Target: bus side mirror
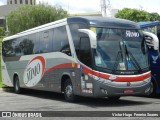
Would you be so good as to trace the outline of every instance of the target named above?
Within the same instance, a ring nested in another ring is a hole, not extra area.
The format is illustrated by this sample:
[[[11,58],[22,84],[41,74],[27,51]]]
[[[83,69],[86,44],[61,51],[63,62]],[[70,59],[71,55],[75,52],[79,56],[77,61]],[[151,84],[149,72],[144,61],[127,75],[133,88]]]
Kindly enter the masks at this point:
[[[84,33],[88,35],[90,40],[91,48],[97,48],[97,43],[96,34],[92,31],[88,29],[79,29],[78,31],[82,33]]]
[[[147,46],[150,48],[153,47],[154,50],[159,50],[159,41],[158,37],[154,34],[150,32],[143,31],[143,32]]]

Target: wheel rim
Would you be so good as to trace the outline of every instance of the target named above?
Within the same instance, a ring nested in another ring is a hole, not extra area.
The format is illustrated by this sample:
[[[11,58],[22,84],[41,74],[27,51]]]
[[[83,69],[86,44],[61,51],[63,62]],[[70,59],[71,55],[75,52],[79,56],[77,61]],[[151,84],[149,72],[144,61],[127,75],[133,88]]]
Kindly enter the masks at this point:
[[[69,84],[66,88],[66,93],[67,97],[71,97],[73,94],[72,86],[70,85]]]

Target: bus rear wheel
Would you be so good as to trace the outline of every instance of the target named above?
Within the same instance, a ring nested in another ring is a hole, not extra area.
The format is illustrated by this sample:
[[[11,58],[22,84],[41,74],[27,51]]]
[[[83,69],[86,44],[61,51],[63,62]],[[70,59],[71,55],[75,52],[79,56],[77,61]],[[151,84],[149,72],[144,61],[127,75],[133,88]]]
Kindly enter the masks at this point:
[[[67,79],[64,85],[64,96],[66,101],[70,102],[74,102],[76,99],[76,97],[73,92],[73,87],[72,83],[70,79]]]
[[[21,90],[20,87],[19,79],[17,75],[14,80],[14,89],[15,93],[19,94]]]

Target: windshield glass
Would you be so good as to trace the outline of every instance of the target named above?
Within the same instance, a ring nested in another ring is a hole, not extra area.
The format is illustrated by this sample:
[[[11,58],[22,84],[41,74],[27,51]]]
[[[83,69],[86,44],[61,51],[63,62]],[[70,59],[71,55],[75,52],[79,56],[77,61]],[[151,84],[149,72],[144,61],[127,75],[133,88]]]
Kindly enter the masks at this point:
[[[95,58],[95,63],[97,67],[100,67],[115,70],[140,70],[148,67],[147,46],[146,48],[145,42],[142,35],[141,31],[137,30],[116,29],[107,28],[104,28],[100,27],[102,28],[95,28],[94,31],[97,35],[97,48],[94,52]]]

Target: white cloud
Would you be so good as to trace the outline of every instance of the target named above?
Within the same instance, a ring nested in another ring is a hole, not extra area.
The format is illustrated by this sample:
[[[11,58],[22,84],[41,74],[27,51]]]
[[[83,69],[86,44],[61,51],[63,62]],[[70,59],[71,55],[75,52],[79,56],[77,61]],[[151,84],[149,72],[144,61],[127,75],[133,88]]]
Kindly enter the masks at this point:
[[[47,2],[50,4],[55,5],[60,5],[66,9],[68,12],[68,9],[70,13],[85,12],[95,12],[100,11],[100,4],[99,0],[93,0],[95,1],[89,0],[79,0],[81,1],[75,0],[44,0],[42,1]],[[43,0],[39,0],[38,0],[37,3],[40,3],[38,2]]]
[[[3,4],[0,0],[0,5],[3,5],[4,3]]]
[[[100,4],[100,0],[36,0],[38,4],[41,1],[46,2],[52,5],[60,5],[65,9],[71,13],[75,13],[90,12],[96,12],[101,11]],[[128,8],[134,8],[141,9],[145,10],[149,12],[158,12],[160,15],[160,9],[159,4],[160,6],[160,0],[129,0],[110,0],[112,8],[118,9],[122,9],[127,7]],[[6,4],[6,0],[0,0],[0,5]],[[108,0],[106,0],[107,3]]]
[[[80,1],[76,0],[37,0],[38,2],[41,1],[48,2],[48,3],[53,5],[57,4],[62,6],[63,7],[67,10],[69,10],[70,13],[74,13],[89,12],[96,12],[101,10],[100,5],[100,0],[78,0]],[[141,8],[149,12],[158,12],[160,15],[160,7],[157,5],[160,5],[160,0],[147,0],[147,3],[146,0],[137,0],[139,1],[135,0],[110,0],[110,1],[112,8],[119,9],[126,8],[124,7],[131,8],[135,8],[139,9]],[[107,0],[106,1],[107,3]]]

